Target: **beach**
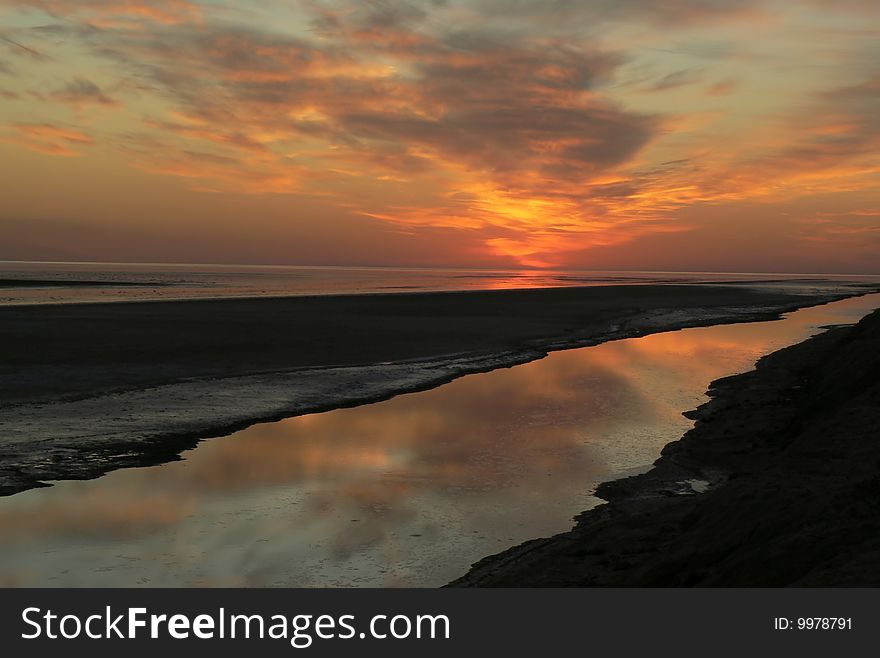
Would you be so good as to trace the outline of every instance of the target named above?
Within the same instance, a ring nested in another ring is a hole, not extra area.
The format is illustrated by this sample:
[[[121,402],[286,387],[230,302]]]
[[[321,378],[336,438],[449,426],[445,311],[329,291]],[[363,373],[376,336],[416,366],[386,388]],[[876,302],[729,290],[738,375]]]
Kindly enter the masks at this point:
[[[121,467],[155,464],[171,460],[206,437],[228,434],[253,423],[380,400],[403,392],[428,389],[463,375],[531,361],[551,351],[683,327],[771,319],[784,312],[849,296],[854,293],[801,294],[726,286],[675,285],[625,286],[377,295],[347,295],[207,301],[47,305],[0,308],[0,429],[3,433],[0,492],[10,494],[60,479],[89,479]]]
[[[652,469],[644,474],[609,482],[598,487],[596,495],[608,502],[580,515],[571,531],[547,538],[530,541],[478,562],[452,586],[522,586],[781,587],[876,586],[880,565],[877,518],[878,492],[877,465],[880,461],[876,427],[880,409],[880,314],[877,310],[852,327],[839,327],[761,359],[754,371],[714,381],[709,390],[711,400],[688,415],[697,421],[694,429],[666,447]]]

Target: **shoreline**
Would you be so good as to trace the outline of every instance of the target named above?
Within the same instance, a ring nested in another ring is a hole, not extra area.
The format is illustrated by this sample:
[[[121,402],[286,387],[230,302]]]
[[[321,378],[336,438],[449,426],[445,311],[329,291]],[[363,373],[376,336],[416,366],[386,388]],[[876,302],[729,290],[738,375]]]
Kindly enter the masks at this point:
[[[442,302],[437,310],[455,313],[459,305],[448,300],[468,299],[481,309],[488,300],[499,306],[481,328],[519,322],[516,312],[523,298],[563,300],[561,306],[534,309],[533,313],[556,309],[559,322],[517,334],[518,344],[477,345],[477,349],[362,363],[320,364],[219,376],[178,372],[172,381],[125,382],[117,388],[67,391],[65,396],[50,389],[46,395],[10,401],[0,410],[0,426],[5,440],[0,449],[0,495],[8,495],[64,479],[92,479],[119,468],[160,464],[180,458],[180,453],[208,438],[227,435],[254,424],[383,400],[400,394],[429,389],[465,375],[507,367],[541,358],[550,352],[689,327],[777,319],[785,312],[859,295],[851,294],[817,296],[783,295],[737,289],[703,288],[694,300],[693,289],[680,286],[628,286],[630,300],[613,300],[609,306],[597,308],[595,299],[610,296],[600,288],[565,288],[534,292],[510,291],[490,293],[427,293]],[[419,300],[418,296],[379,295],[371,299],[389,307],[380,319],[414,312],[396,300]],[[631,306],[662,294],[672,297],[650,308]],[[570,328],[586,312],[592,322]],[[171,301],[177,310],[192,311],[194,306]],[[71,306],[53,307],[56,314],[64,315]],[[278,305],[261,300],[245,307]],[[418,332],[424,324],[418,316],[413,328]],[[473,334],[475,328],[465,320],[463,329]],[[447,344],[462,345],[453,334]],[[198,301],[207,308],[218,303]],[[437,342],[422,347],[436,350]],[[343,339],[349,335],[348,328],[343,327]],[[301,305],[316,301],[299,299]]]
[[[600,484],[595,495],[607,502],[577,516],[573,529],[550,537],[531,540],[476,562],[466,574],[446,585],[452,587],[637,587],[876,586],[880,565],[880,527],[875,520],[880,488],[875,466],[880,463],[880,447],[873,440],[880,415],[880,310],[875,310],[853,325],[833,327],[823,333],[763,357],[752,371],[713,381],[708,390],[710,401],[683,415],[696,421],[695,427],[665,447],[649,472]]]
[[[106,288],[123,287],[166,287],[171,284],[160,282],[155,283],[149,282],[123,281],[82,280],[72,279],[68,280],[60,279],[10,279],[0,278],[0,293],[4,290],[16,290],[20,288],[77,288],[82,287],[91,288],[102,287]]]
[[[71,307],[76,308],[113,305],[181,304],[194,303],[307,301],[338,298],[345,299],[362,299],[391,297],[486,294],[567,290],[585,290],[597,288],[669,287],[688,288],[746,289],[763,294],[796,297],[828,297],[830,301],[880,292],[880,285],[862,281],[841,281],[841,287],[819,292],[793,292],[784,285],[790,281],[769,278],[745,281],[729,280],[681,281],[672,279],[647,283],[637,280],[617,280],[600,283],[528,287],[447,289],[443,288],[412,289],[398,288],[357,291],[299,292],[263,294],[244,292],[231,294],[170,296],[121,298],[53,299],[49,301],[0,301],[0,313],[4,309],[25,309]],[[125,281],[119,282],[107,281],[0,279],[0,292],[37,288],[105,288],[109,289],[118,288],[185,288],[190,284],[178,282]],[[805,277],[794,281],[801,283],[820,282],[828,284],[829,280]],[[4,281],[13,285],[4,286]],[[778,284],[764,288],[768,284]]]

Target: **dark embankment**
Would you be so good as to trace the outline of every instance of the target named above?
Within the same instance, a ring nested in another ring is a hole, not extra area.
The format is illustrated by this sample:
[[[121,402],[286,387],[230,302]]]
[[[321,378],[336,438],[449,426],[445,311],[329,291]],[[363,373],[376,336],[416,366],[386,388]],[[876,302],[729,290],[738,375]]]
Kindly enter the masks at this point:
[[[880,310],[851,327],[839,328],[761,359],[755,371],[714,382],[710,402],[691,414],[698,424],[679,441],[668,445],[650,473],[601,485],[597,495],[610,502],[581,515],[571,532],[533,541],[478,562],[469,573],[451,585],[464,586],[880,586]]]

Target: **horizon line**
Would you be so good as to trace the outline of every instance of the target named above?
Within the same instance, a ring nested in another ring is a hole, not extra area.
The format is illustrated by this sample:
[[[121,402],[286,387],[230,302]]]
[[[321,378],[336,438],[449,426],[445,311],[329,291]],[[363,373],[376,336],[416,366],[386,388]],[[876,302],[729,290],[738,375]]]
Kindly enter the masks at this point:
[[[133,261],[81,261],[0,259],[0,265],[15,264],[40,265],[99,265],[144,266],[225,267],[295,269],[341,269],[358,270],[362,269],[407,270],[438,270],[461,271],[502,272],[528,272],[532,273],[553,272],[578,273],[620,273],[643,274],[717,274],[763,276],[880,276],[880,272],[876,273],[858,272],[792,272],[705,270],[678,270],[598,269],[522,267],[502,268],[455,266],[434,266],[331,264],[314,265],[310,264],[248,263],[237,263]]]

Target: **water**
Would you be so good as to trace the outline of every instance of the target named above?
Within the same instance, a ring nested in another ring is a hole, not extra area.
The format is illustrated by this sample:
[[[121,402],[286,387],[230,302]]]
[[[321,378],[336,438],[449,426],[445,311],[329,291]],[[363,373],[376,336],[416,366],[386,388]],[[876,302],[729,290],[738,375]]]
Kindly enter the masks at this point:
[[[0,305],[126,301],[150,299],[176,299],[398,292],[410,292],[651,283],[745,283],[751,286],[808,293],[846,289],[865,284],[880,284],[879,276],[833,275],[726,274],[712,273],[543,271],[317,267],[276,266],[4,262],[0,261]],[[23,288],[22,282],[32,283]]]
[[[569,529],[574,515],[599,503],[590,493],[599,482],[646,470],[664,446],[692,426],[680,413],[699,405],[710,380],[749,369],[758,357],[816,333],[819,326],[853,322],[880,304],[880,293],[795,312],[780,321],[681,330],[556,353],[530,364],[465,377],[429,391],[398,396],[388,401],[257,425],[227,437],[212,439],[185,453],[182,461],[154,467],[117,471],[95,481],[69,482],[0,499],[0,585],[99,586],[436,586],[461,575],[473,561],[525,540]]]

